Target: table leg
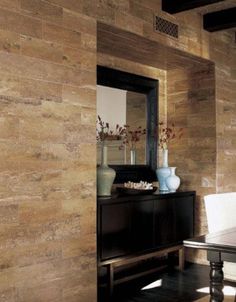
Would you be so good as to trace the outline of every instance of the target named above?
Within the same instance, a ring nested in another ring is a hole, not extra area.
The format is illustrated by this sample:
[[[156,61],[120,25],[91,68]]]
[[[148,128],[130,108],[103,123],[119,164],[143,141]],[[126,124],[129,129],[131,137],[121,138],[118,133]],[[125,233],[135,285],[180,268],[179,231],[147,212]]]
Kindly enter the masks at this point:
[[[185,260],[184,247],[182,248],[178,251],[179,255],[179,270],[182,271],[184,270]]]
[[[223,272],[222,267],[223,269],[223,263],[222,261],[216,262],[210,261],[210,297],[210,302],[221,302],[224,300],[223,287]]]
[[[114,283],[114,268],[112,264],[110,264],[107,266],[108,280],[108,285],[109,297],[112,297],[113,293]]]

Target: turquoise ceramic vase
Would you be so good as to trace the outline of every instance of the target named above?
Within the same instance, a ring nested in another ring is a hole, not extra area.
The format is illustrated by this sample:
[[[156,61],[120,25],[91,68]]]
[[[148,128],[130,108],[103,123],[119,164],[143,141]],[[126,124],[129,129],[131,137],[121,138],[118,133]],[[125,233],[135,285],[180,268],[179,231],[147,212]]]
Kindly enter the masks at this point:
[[[102,148],[101,152],[102,154],[101,164],[97,169],[97,195],[100,196],[110,196],[112,187],[116,174],[115,170],[109,167],[107,163],[107,146],[103,145]]]
[[[156,171],[157,177],[159,184],[159,191],[164,192],[168,192],[169,190],[166,184],[166,180],[170,175],[171,173],[169,168],[168,167],[168,151],[167,149],[163,149],[163,163],[162,167],[158,168]]]

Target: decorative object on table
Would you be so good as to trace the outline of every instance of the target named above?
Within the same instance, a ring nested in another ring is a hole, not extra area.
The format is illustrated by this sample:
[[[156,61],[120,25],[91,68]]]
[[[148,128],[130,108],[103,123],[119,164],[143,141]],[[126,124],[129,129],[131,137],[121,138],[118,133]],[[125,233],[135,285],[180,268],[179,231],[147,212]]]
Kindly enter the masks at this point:
[[[165,179],[166,185],[170,192],[176,192],[177,188],[178,189],[180,185],[180,179],[175,173],[176,167],[169,167],[170,173],[170,175]]]
[[[149,190],[153,188],[153,184],[151,183],[145,182],[147,181],[143,181],[137,182],[139,183],[128,181],[130,182],[124,183],[124,187],[127,188],[136,189]]]
[[[162,158],[163,162],[162,167],[166,168],[167,166],[168,168],[168,149],[162,149],[162,154],[163,152]]]
[[[101,145],[101,164],[97,169],[97,195],[100,196],[110,196],[112,187],[116,174],[115,170],[109,167],[108,165],[108,161],[107,157],[108,153],[108,149],[106,145],[106,141],[111,139],[115,137],[117,140],[121,138],[124,133],[125,129],[124,128],[117,125],[115,131],[111,130],[109,124],[110,123],[106,123],[100,118],[102,117],[98,116],[97,125],[97,142],[102,144]]]
[[[166,191],[168,192],[169,190],[166,184],[166,178],[170,176],[170,169],[167,167],[161,167],[156,170],[157,177],[159,184],[159,191]]]
[[[130,152],[130,163],[131,165],[135,165],[136,163],[136,149],[131,149]]]
[[[156,171],[157,176],[159,183],[159,190],[162,191],[169,191],[169,189],[166,183],[166,179],[171,175],[172,171],[172,170],[168,168],[168,143],[176,138],[181,138],[183,133],[183,129],[182,128],[177,131],[174,124],[171,125],[171,127],[165,127],[163,122],[159,122],[159,145],[162,150],[163,154],[163,162],[162,167],[159,167]]]
[[[111,190],[116,174],[115,170],[109,167],[107,163],[107,147],[108,146],[104,145],[102,147],[102,157],[101,164],[97,169],[97,195],[100,196],[110,196],[111,194]]]
[[[128,125],[126,125],[124,126],[125,130],[125,134],[123,142],[123,145],[126,145],[130,150],[130,164],[135,166],[137,158],[136,150],[137,144],[140,140],[142,136],[146,134],[146,129],[145,129],[140,126],[134,130],[131,130],[130,126]]]
[[[144,194],[142,195],[150,194],[156,191],[157,187],[154,187],[152,183],[141,181],[139,183],[131,182],[130,181],[126,183],[125,182],[123,186],[117,186],[117,189],[119,193],[127,194],[129,195]]]

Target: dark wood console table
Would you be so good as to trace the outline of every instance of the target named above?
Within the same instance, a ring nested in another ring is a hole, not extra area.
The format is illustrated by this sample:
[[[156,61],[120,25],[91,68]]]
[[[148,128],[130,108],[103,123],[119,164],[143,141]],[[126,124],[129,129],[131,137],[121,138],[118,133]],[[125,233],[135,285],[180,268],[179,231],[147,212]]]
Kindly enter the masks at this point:
[[[183,269],[184,262],[183,247],[183,240],[193,236],[194,228],[194,209],[195,191],[187,192],[167,193],[163,194],[157,193],[150,195],[121,196],[115,195],[109,198],[98,198],[97,215],[97,234],[98,268],[106,266],[108,275],[108,286],[110,294],[112,294],[114,284],[126,281],[131,277],[122,278],[125,280],[117,280],[113,270],[117,267],[140,261],[149,258],[158,257],[175,252],[179,252],[179,268]],[[136,277],[141,275],[139,273]]]

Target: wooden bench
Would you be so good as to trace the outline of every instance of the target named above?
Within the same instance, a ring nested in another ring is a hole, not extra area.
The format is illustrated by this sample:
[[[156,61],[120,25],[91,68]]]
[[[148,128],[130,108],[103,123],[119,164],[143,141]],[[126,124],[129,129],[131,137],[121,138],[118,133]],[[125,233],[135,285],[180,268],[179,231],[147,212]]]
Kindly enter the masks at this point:
[[[144,260],[152,258],[157,257],[168,255],[171,253],[178,252],[178,269],[183,272],[184,266],[184,248],[182,245],[178,245],[153,252],[136,256],[131,256],[124,258],[117,258],[100,262],[98,263],[98,267],[107,267],[107,285],[110,297],[113,293],[114,285],[116,285],[148,274],[153,273],[162,269],[167,266],[161,266],[150,269],[134,274],[117,279],[114,278],[115,268],[127,265]]]

